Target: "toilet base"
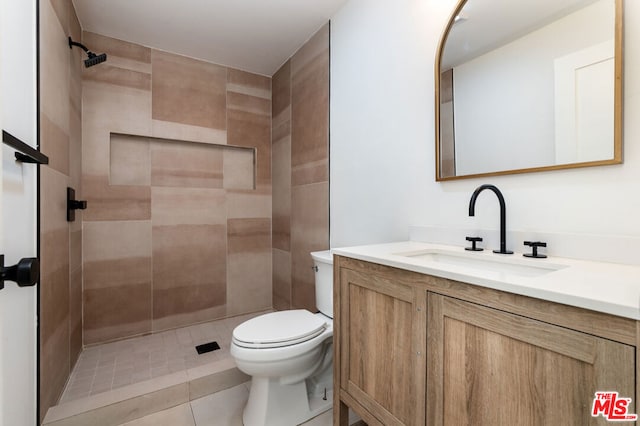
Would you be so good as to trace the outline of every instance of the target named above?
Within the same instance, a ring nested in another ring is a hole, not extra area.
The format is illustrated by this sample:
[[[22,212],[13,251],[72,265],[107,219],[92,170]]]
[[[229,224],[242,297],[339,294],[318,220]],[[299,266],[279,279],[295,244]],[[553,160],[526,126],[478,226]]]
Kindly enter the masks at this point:
[[[308,395],[306,381],[284,386],[276,379],[253,377],[248,401],[243,413],[243,426],[293,426],[298,425],[332,408],[333,391],[328,389],[324,400],[324,392],[320,395]]]

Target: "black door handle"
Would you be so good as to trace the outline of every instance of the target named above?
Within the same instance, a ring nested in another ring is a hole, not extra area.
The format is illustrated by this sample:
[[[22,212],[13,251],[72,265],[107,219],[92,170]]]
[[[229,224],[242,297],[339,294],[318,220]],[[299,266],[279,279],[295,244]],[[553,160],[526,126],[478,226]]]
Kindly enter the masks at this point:
[[[40,270],[39,262],[37,258],[23,258],[15,265],[7,267],[4,266],[4,255],[0,255],[0,289],[3,289],[5,280],[16,282],[20,287],[32,286],[36,284],[39,278]]]

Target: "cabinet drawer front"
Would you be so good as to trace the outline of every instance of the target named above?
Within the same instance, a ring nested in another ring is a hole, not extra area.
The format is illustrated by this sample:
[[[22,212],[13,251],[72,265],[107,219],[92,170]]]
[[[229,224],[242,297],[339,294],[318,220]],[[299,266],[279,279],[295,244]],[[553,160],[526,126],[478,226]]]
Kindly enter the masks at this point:
[[[398,282],[391,282],[382,277],[374,277],[350,270],[342,270],[341,275],[341,367],[341,387],[373,412],[383,424],[415,424],[417,417],[423,422],[424,402],[417,399],[418,388],[423,387],[425,383],[415,371],[424,371],[425,357],[420,346],[425,337],[416,339],[420,325],[424,337],[424,309],[418,309],[419,294],[424,300],[424,293]]]
[[[428,366],[428,412],[429,424],[518,425],[537,425],[558,424],[575,425],[606,424],[605,418],[591,418],[591,405],[596,391],[616,391],[627,397],[634,397],[635,348],[631,346],[460,300],[429,293],[429,312],[428,343],[436,346]]]

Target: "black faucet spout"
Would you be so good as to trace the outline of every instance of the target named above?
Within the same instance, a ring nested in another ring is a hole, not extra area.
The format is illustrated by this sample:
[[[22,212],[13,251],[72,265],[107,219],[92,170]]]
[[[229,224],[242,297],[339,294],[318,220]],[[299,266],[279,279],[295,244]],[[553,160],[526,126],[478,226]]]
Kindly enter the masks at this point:
[[[471,197],[469,207],[469,216],[475,216],[475,206],[478,195],[486,189],[490,190],[495,193],[498,199],[500,207],[500,250],[494,250],[494,253],[505,254],[513,254],[513,252],[506,249],[506,206],[504,198],[500,190],[496,186],[488,184],[483,184],[474,191]]]

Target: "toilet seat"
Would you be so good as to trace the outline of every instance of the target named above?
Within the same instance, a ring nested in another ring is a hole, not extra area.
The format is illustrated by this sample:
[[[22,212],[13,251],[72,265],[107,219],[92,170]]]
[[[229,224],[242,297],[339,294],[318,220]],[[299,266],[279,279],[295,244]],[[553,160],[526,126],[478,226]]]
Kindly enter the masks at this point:
[[[287,310],[265,314],[247,321],[243,323],[234,329],[232,339],[235,344],[241,347],[257,349],[276,348],[298,344],[312,339],[323,333],[329,325],[318,316],[306,310]]]

